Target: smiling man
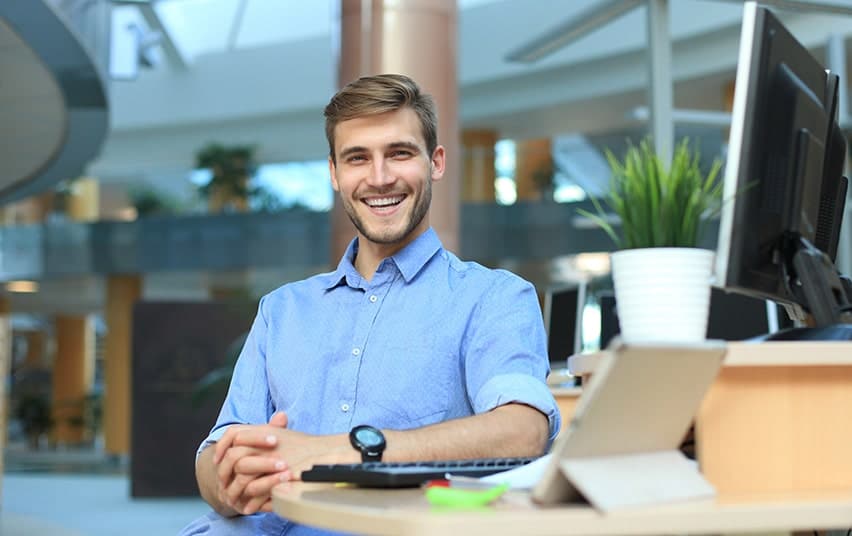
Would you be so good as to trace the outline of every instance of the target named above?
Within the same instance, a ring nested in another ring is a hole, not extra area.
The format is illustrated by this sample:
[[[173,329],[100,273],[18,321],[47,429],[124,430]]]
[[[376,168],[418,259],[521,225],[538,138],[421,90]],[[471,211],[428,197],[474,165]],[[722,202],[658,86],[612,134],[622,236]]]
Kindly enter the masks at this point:
[[[432,184],[444,178],[445,150],[437,142],[437,122],[434,103],[409,77],[392,74],[360,78],[337,93],[325,109],[331,182],[358,233],[334,271],[285,285],[261,298],[258,313],[236,366],[226,400],[211,432],[199,449],[195,466],[200,492],[215,511],[191,523],[181,534],[327,534],[271,514],[271,489],[280,482],[295,479],[314,463],[354,463],[363,460],[401,461],[542,455],[559,431],[559,413],[545,382],[548,369],[544,330],[535,291],[529,283],[508,272],[462,261],[444,248],[428,221]]]

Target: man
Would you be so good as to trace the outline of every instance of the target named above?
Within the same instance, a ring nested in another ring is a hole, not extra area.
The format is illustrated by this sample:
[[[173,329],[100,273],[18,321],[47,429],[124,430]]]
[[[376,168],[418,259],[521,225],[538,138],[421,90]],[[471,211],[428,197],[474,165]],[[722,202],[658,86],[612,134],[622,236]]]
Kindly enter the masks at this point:
[[[559,413],[545,382],[548,366],[542,320],[533,286],[512,274],[461,261],[443,248],[428,220],[432,183],[443,179],[446,150],[437,144],[435,103],[410,78],[396,74],[357,79],[335,95],[325,109],[331,181],[358,233],[335,271],[286,285],[264,296],[238,363],[219,418],[197,457],[196,474],[202,496],[216,511],[185,528],[186,534],[316,534],[317,530],[296,525],[271,514],[271,490],[278,483],[296,478],[315,463],[357,463],[363,455],[350,444],[348,434],[355,425],[373,425],[385,439],[384,461],[399,461],[538,455],[544,453],[559,430]]]

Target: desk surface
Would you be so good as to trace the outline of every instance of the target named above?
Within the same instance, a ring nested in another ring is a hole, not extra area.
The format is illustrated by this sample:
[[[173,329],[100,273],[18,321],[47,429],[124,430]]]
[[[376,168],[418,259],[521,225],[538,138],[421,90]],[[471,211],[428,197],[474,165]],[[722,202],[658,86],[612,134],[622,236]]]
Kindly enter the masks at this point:
[[[338,487],[328,484],[290,483],[280,485],[273,491],[273,506],[276,513],[297,522],[334,530],[377,535],[450,535],[462,528],[465,535],[513,535],[522,534],[553,535],[578,534],[595,535],[708,534],[826,529],[844,529],[852,527],[852,492],[790,495],[786,494],[758,497],[723,498],[714,502],[683,504],[604,515],[585,505],[540,508],[532,504],[526,492],[509,492],[493,506],[479,510],[465,511],[429,507],[421,489],[381,490]]]
[[[767,367],[790,366],[845,366],[852,365],[852,354],[850,342],[828,341],[767,341],[759,343],[751,342],[726,342],[727,349],[724,363],[724,367]],[[567,359],[568,367],[572,375],[581,376],[593,372],[601,356],[606,350],[599,352],[572,355]]]

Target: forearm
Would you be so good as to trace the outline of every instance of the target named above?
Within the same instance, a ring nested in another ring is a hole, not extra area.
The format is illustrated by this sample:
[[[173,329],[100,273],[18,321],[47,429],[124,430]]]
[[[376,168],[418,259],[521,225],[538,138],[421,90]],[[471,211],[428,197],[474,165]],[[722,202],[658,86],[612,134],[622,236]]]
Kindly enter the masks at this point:
[[[209,446],[202,451],[197,460],[195,468],[196,477],[200,493],[202,497],[216,512],[225,517],[230,517],[240,514],[222,502],[219,491],[219,483],[216,466],[213,462],[214,449],[213,446]]]
[[[444,422],[418,429],[403,431],[384,430],[387,440],[387,447],[383,459],[387,461],[400,461],[497,457],[536,456],[544,453],[549,434],[547,417],[536,409],[522,404],[506,404],[486,413]]]

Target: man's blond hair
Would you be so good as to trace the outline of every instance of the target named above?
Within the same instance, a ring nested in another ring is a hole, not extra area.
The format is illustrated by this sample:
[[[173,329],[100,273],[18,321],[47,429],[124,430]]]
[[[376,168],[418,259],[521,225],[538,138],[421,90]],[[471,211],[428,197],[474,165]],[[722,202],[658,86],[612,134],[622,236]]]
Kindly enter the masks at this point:
[[[324,110],[326,136],[328,141],[331,160],[336,164],[335,145],[335,128],[340,122],[356,118],[391,112],[407,107],[415,111],[419,119],[428,154],[430,158],[437,146],[437,115],[434,101],[430,95],[422,92],[414,80],[404,75],[396,74],[382,74],[382,75],[362,77],[347,85],[334,95]]]

